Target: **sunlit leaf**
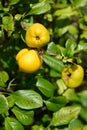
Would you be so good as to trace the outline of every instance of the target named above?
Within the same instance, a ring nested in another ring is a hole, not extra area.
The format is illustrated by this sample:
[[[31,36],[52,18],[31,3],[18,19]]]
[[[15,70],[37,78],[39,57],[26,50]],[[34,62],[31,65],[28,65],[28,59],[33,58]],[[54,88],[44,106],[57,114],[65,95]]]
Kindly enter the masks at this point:
[[[68,101],[79,101],[79,97],[78,96],[75,92],[74,89],[70,89],[70,88],[66,90],[63,94],[63,96],[65,96],[66,97]]]
[[[83,32],[80,37],[83,38],[87,39],[87,31],[83,31]]]
[[[12,36],[11,35],[14,30],[14,26],[13,17],[12,15],[7,15],[9,16],[4,16],[2,19],[2,21],[3,25],[2,25],[4,29],[8,32],[8,36]]]
[[[15,118],[7,117],[5,119],[5,129],[8,130],[24,130],[24,128],[19,121],[18,122]]]
[[[71,0],[71,1],[73,5],[74,6],[78,7],[82,7],[86,5],[87,3],[87,1],[85,0],[81,1],[83,0]]]
[[[87,126],[86,124],[83,128],[83,130],[87,130]]]
[[[34,4],[33,5],[30,11],[27,15],[33,15],[31,14],[37,15],[45,13],[51,9],[51,7],[48,1],[44,0],[38,3]]]
[[[32,109],[42,107],[43,103],[43,101],[40,95],[36,92],[32,90],[19,90],[15,92],[12,94],[12,95],[15,101],[15,104],[21,108],[24,109]]]
[[[69,125],[69,130],[75,130],[73,129],[77,130],[79,130],[75,128],[83,128],[84,125],[83,124],[79,119],[75,119],[71,121]]]
[[[56,55],[60,53],[60,49],[57,47],[55,43],[52,42],[48,44],[47,51],[50,55]]]
[[[68,30],[71,34],[75,35],[78,34],[78,30],[77,27],[73,26],[75,25],[70,25],[68,26]]]
[[[77,45],[73,40],[69,39],[66,41],[66,54],[68,57],[72,57],[74,53],[74,51]]]
[[[55,16],[60,16],[60,18],[64,18],[69,17],[73,15],[77,15],[79,13],[75,10],[73,10],[71,6],[68,6],[68,7],[61,9],[56,10],[54,13]]]
[[[78,106],[66,106],[68,107],[63,107],[58,111],[54,113],[53,112],[53,117],[51,122],[50,125],[53,126],[59,126],[68,124],[71,120],[77,117],[80,112],[80,107]]]
[[[33,121],[34,111],[28,111],[20,109],[17,107],[13,107],[12,111],[18,120],[24,125],[28,125]]]
[[[44,130],[44,127],[41,125],[33,125],[32,128],[32,130]],[[48,130],[50,130],[49,128]]]
[[[84,20],[80,20],[80,24],[79,22],[80,29],[83,29],[81,30],[86,31],[87,29],[86,22],[85,24]],[[83,34],[82,32],[81,36]]]
[[[11,95],[7,97],[8,105],[9,107],[13,107],[13,106],[15,102],[15,101],[12,95]]]
[[[59,28],[58,27],[57,32],[60,37],[66,33],[67,33],[68,29],[68,26],[64,26],[66,27]]]
[[[59,95],[63,94],[63,93],[67,88],[67,87],[63,81],[62,79],[58,79],[56,82],[58,89],[58,94],[61,94]]]
[[[76,49],[76,54],[78,51],[78,53],[82,51],[87,50],[87,43],[86,43],[82,41],[78,44],[78,45]]]

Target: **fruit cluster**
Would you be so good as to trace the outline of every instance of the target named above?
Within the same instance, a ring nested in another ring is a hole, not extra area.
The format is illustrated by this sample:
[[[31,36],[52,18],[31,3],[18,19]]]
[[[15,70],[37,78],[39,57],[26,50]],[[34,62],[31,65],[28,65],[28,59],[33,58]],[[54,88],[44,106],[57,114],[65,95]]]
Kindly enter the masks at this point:
[[[25,37],[25,41],[26,45],[30,48],[28,49],[29,48],[25,48],[21,50],[20,50],[16,56],[16,59],[20,70],[27,73],[32,73],[36,71],[40,68],[42,63],[41,58],[38,53],[38,51],[34,50],[36,49],[34,48],[39,49],[46,45],[50,40],[50,36],[48,31],[42,24],[38,23],[35,23],[33,24],[27,29]]]
[[[38,49],[39,49],[46,45],[50,40],[50,36],[48,31],[42,24],[38,23],[35,23],[33,24],[27,29],[25,37],[25,41],[26,45],[30,48],[28,49],[29,48],[25,48],[21,50],[20,50],[16,56],[16,60],[18,64],[20,70],[26,73],[32,73],[36,71],[41,67],[42,63],[41,57],[38,53]],[[84,75],[84,71],[82,67],[82,66],[75,64],[72,65],[68,68],[64,68],[64,70],[62,72],[61,77],[64,82],[65,83],[67,87],[74,88],[78,87],[82,83]]]

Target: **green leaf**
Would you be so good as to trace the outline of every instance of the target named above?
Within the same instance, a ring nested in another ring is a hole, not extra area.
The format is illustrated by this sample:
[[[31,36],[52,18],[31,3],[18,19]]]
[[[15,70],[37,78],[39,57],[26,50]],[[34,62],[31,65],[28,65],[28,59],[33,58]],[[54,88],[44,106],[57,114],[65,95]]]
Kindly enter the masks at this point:
[[[53,78],[57,77],[61,77],[61,74],[52,69],[49,71],[50,78],[51,77],[55,77]]]
[[[82,7],[86,5],[87,3],[87,1],[85,0],[81,1],[83,0],[71,0],[71,1],[73,5],[74,6],[78,7]]]
[[[73,10],[71,6],[68,6],[68,7],[61,9],[59,9],[54,12],[54,16],[60,16],[60,18],[65,18],[69,17],[73,15],[77,15],[79,13],[75,10]]]
[[[18,120],[24,125],[28,125],[33,121],[34,111],[30,111],[22,110],[21,109],[17,107],[13,107],[12,111]]]
[[[87,50],[87,43],[81,42],[80,42],[77,47],[76,52],[76,53],[79,52],[86,50]]]
[[[13,16],[11,15],[7,16],[4,16],[2,19],[2,21],[3,25],[2,25],[4,29],[8,32],[8,36],[12,36],[11,35],[14,30],[14,27]]]
[[[81,30],[82,30],[84,31],[82,32],[87,31],[87,27],[86,24],[83,19],[81,20],[80,21],[79,25]],[[83,34],[84,33],[80,34],[83,35]]]
[[[53,112],[53,117],[51,122],[50,125],[51,126],[60,126],[68,124],[71,120],[76,118],[80,112],[80,107],[78,106],[66,106],[68,107],[63,107],[58,111],[54,113]]]
[[[79,98],[77,94],[76,94],[74,89],[70,89],[70,88],[66,90],[63,94],[63,96],[65,96],[66,97],[68,101],[79,101]]]
[[[33,16],[30,16],[29,19],[25,19],[27,18],[21,20],[21,24],[26,31],[34,22]]]
[[[71,121],[69,125],[69,130],[75,130],[73,129],[78,130],[76,128],[83,128],[83,124],[79,119],[75,119]],[[81,129],[81,130],[82,130],[83,129]]]
[[[18,21],[24,16],[21,14],[16,14],[14,17],[15,20]]]
[[[28,14],[26,15],[33,15],[31,14],[36,15],[42,14],[48,12],[51,8],[51,7],[48,1],[44,0],[38,3],[34,4],[33,4],[32,8]]]
[[[57,27],[57,32],[60,37],[65,34],[68,30],[68,26],[64,26],[66,27],[58,28]]]
[[[15,103],[15,101],[12,95],[8,96],[7,99],[9,108],[13,107],[13,106]]]
[[[5,96],[4,95],[0,95],[0,114],[5,113],[8,109],[8,102]]]
[[[60,51],[62,57],[63,55],[63,57],[66,56],[66,49],[62,46],[58,44],[57,45],[57,46]],[[61,58],[60,55],[56,57],[58,57],[59,60]]]
[[[56,83],[58,87],[58,94],[62,94],[67,88],[67,87],[63,81],[62,79],[58,79],[56,82]]]
[[[49,43],[47,48],[47,52],[52,55],[56,55],[60,53],[60,49],[58,48],[54,42],[50,42],[52,43]]]
[[[63,96],[57,96],[59,97],[54,97],[48,100],[45,100],[44,102],[46,105],[48,110],[53,111],[57,111],[58,110],[66,104],[67,102],[66,98]]]
[[[64,67],[64,66],[63,62],[57,59],[56,57],[47,55],[44,54],[42,58],[45,63],[50,67],[56,71],[61,73]]]
[[[4,36],[3,30],[0,30],[0,38]]]
[[[84,21],[87,22],[87,15],[84,16]]]
[[[83,128],[83,130],[87,130],[87,126],[86,124]]]
[[[32,130],[44,130],[44,127],[41,125],[33,125],[32,128]],[[49,130],[49,129],[48,128],[48,130]]]
[[[85,38],[87,41],[87,31],[83,31],[83,32],[80,37],[82,38],[80,39]]]
[[[6,117],[5,120],[5,129],[8,130],[24,130],[24,128],[20,123],[20,122],[15,119],[16,118]]]
[[[87,90],[84,90],[78,93],[79,99],[81,103],[84,107],[87,107]]]
[[[2,2],[0,0],[0,10],[3,10]]]
[[[52,83],[47,80],[43,78],[38,78],[36,85],[41,92],[47,97],[52,97],[54,93],[54,88],[55,88]]]
[[[81,108],[80,115],[80,116],[87,124],[87,110],[85,108]]]
[[[19,107],[23,109],[28,109],[26,110],[31,109],[42,107],[43,103],[43,101],[40,95],[36,92],[32,90],[19,90],[15,92],[12,94],[12,95],[15,101],[15,104]]]
[[[76,27],[73,25],[69,25],[68,27],[68,31],[72,34],[76,36],[78,34],[78,30],[77,27]]]
[[[5,83],[9,80],[9,76],[7,72],[3,71],[1,71],[0,74],[0,85],[1,87],[5,87]]]
[[[20,0],[9,0],[9,5],[13,5],[17,4]]]
[[[73,40],[69,39],[66,41],[66,46],[65,44],[66,48],[66,54],[68,57],[72,57],[74,53],[74,51],[77,45]]]

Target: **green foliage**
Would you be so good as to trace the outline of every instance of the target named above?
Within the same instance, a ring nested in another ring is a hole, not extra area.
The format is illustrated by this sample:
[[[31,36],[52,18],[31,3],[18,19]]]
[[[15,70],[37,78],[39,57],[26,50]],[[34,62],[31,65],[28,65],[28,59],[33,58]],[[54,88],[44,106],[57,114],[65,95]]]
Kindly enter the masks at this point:
[[[14,29],[13,16],[11,15],[7,15],[9,16],[4,16],[2,19],[2,25],[3,23],[2,28],[4,29],[8,32],[8,36],[11,36],[11,34],[14,30]]]
[[[42,78],[38,78],[36,85],[41,92],[46,96],[48,97],[52,97],[54,93],[54,89],[55,87],[47,80]]]
[[[63,96],[56,96],[58,97],[53,97],[49,99],[44,101],[44,102],[46,105],[48,110],[53,111],[57,111],[58,110],[67,104],[67,99]]]
[[[63,107],[58,111],[53,114],[53,116],[52,120],[50,124],[50,126],[57,126],[66,125],[67,124],[79,114],[80,108],[80,107],[75,106],[77,107],[73,106],[68,106],[70,107],[66,106],[68,107]]]
[[[9,80],[9,76],[7,72],[3,71],[1,71],[0,74],[0,85],[1,87],[5,87],[5,83]]]
[[[23,109],[32,109],[41,107],[43,102],[41,96],[39,94],[32,90],[20,90],[15,92],[12,94],[12,95],[15,101],[15,104],[19,107]]]
[[[1,103],[0,108],[0,114],[5,113],[8,109],[8,103],[6,97],[4,95],[0,95],[0,105]]]
[[[12,110],[12,111],[18,120],[24,125],[28,125],[32,122],[34,113],[34,111],[28,111],[22,110],[17,107],[14,107]]]
[[[39,15],[45,13],[51,9],[51,7],[48,1],[44,0],[40,2],[32,5],[31,9],[27,15],[29,14],[30,15]]]
[[[58,58],[51,56],[47,55],[43,55],[43,61],[53,69],[61,73],[64,67],[63,63],[59,60],[56,59]]]
[[[87,0],[24,0],[1,0],[0,3],[0,129],[5,130],[75,130],[87,130],[87,65],[86,60],[87,62]],[[48,30],[50,34],[50,41],[48,45],[37,51],[41,54],[42,61],[42,65],[40,69],[36,72],[32,74],[27,74],[20,71],[17,65],[15,57],[18,51],[24,48],[28,48],[25,43],[25,35],[27,28],[36,22],[44,25]],[[64,67],[68,67],[72,64],[80,64],[84,69],[84,78],[82,83],[79,88],[73,89],[67,88],[67,87],[61,78],[61,74]]]
[[[5,126],[6,130],[18,130],[19,129],[24,130],[23,126],[20,124],[20,122],[15,119],[10,117],[6,117],[5,120]]]

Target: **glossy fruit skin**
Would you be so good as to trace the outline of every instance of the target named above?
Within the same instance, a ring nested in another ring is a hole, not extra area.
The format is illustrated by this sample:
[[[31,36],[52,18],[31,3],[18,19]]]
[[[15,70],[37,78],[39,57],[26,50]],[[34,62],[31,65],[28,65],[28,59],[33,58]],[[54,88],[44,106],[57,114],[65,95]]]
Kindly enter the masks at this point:
[[[42,24],[38,23],[35,23],[33,24],[27,29],[25,37],[25,41],[27,45],[28,46],[34,48],[40,48],[46,45],[50,40],[50,36],[48,31]]]
[[[22,72],[28,73],[32,73],[36,71],[40,68],[42,63],[41,64],[41,60],[37,52],[38,51],[31,49],[33,50],[27,50],[29,49],[25,48],[21,50],[20,50],[16,56],[16,60],[18,64],[19,68]]]
[[[84,76],[84,68],[83,70],[82,66],[75,64],[73,66],[72,64],[70,68],[64,68],[64,70],[62,72],[62,79],[66,85],[66,86],[71,88],[75,88],[80,86],[83,80]]]

